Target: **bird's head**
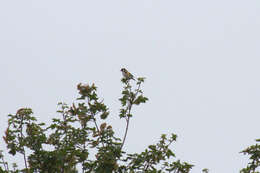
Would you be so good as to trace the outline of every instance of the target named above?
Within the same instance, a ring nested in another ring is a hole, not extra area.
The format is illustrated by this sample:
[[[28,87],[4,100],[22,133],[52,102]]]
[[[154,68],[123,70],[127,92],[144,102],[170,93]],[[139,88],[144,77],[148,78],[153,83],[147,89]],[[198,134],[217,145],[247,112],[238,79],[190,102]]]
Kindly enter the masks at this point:
[[[125,68],[121,68],[120,72],[121,71],[122,72],[126,72],[127,70]]]

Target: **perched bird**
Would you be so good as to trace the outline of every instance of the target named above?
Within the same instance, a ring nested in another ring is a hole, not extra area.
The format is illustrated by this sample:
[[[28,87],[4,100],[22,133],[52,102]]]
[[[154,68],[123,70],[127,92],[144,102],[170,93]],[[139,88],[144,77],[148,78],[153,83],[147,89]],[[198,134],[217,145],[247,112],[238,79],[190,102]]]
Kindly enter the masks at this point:
[[[135,80],[133,75],[124,68],[122,68],[121,71],[124,78],[128,80],[132,79]]]

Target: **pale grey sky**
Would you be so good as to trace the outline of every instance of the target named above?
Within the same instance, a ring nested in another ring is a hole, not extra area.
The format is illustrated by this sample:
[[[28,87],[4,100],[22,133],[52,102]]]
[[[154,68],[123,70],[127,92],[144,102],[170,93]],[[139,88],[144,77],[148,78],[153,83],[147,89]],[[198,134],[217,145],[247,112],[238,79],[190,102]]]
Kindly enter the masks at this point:
[[[151,100],[146,104],[134,109],[135,116],[130,125],[130,129],[126,148],[132,152],[140,152],[149,144],[154,143],[162,133],[178,133],[178,142],[172,147],[178,158],[196,165],[191,173],[197,173],[203,168],[208,167],[211,173],[225,173],[236,172],[247,164],[247,158],[238,153],[248,146],[255,143],[254,139],[259,138],[260,104],[260,84],[259,79],[260,67],[260,0],[220,0],[216,1],[206,0],[126,0],[78,0],[74,1],[62,0],[46,0],[42,1],[28,0],[1,1],[0,3],[0,69],[1,79],[0,92],[1,116],[0,131],[2,135],[7,125],[7,114],[16,112],[18,108],[26,106],[33,108],[35,115],[42,121],[47,122],[55,116],[58,101],[72,102],[77,97],[76,86],[79,82],[95,82],[99,89],[100,94],[108,105],[112,113],[112,121],[119,132],[124,126],[124,121],[115,120],[120,106],[118,100],[121,90],[120,75],[120,67],[126,67],[135,75],[148,77],[144,87],[145,95]],[[1,139],[0,148],[5,147]]]

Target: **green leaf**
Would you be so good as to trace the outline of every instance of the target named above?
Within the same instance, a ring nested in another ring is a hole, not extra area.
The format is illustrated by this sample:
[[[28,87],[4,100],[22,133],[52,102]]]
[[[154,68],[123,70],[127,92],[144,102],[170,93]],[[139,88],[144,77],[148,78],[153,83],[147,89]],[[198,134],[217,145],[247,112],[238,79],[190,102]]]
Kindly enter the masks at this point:
[[[109,112],[105,112],[101,114],[100,117],[102,119],[106,119],[109,114]]]

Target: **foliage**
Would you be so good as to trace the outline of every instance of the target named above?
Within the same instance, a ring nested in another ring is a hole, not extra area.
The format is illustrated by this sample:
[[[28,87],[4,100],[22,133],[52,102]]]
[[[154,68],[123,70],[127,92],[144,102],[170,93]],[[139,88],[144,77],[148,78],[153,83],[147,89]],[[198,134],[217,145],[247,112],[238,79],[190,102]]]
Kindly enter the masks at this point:
[[[5,160],[2,153],[0,153],[0,172],[5,173],[9,172],[14,173],[21,172],[32,173],[36,172],[51,173],[75,173],[79,172],[90,173],[134,173],[138,172],[153,173],[173,172],[174,173],[188,173],[192,169],[193,165],[175,159],[175,153],[169,148],[176,140],[177,136],[173,133],[169,138],[164,133],[155,145],[149,145],[142,153],[127,153],[123,148],[126,141],[130,119],[134,117],[131,111],[134,107],[139,105],[148,101],[148,100],[143,94],[141,87],[145,78],[137,78],[134,85],[132,79],[122,78],[123,87],[122,96],[120,99],[121,107],[119,114],[119,118],[125,120],[126,124],[124,136],[121,138],[116,136],[111,124],[107,124],[107,119],[110,115],[109,110],[102,100],[97,96],[97,88],[94,84],[90,85],[78,84],[77,87],[79,94],[78,98],[70,107],[65,103],[59,103],[58,117],[52,119],[52,123],[48,126],[43,123],[38,123],[37,119],[33,116],[33,111],[29,108],[22,108],[18,110],[16,114],[9,114],[8,127],[5,133],[4,140],[7,145],[8,153],[12,155],[22,154],[24,161],[24,165],[21,169],[14,163],[11,169],[9,165]]]
[[[256,145],[253,145],[247,148],[240,153],[243,153],[245,155],[249,155],[250,162],[248,163],[247,167],[242,169],[240,172],[241,173],[258,173],[260,172],[256,169],[260,167],[260,145],[258,144],[254,144]],[[258,139],[255,141],[260,142],[260,140]]]

